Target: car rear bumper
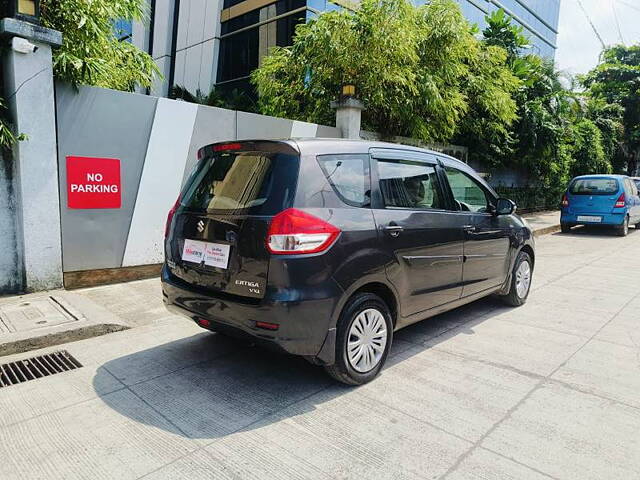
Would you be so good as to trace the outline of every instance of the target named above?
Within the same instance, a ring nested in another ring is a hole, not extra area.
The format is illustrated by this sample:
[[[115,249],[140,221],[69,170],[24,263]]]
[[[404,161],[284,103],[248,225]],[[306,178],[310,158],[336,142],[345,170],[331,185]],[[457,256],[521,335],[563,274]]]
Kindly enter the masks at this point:
[[[283,292],[278,290],[278,300],[270,298],[268,287],[265,297],[261,300],[231,296],[219,296],[192,286],[172,275],[165,264],[161,274],[163,298],[164,304],[168,310],[191,319],[202,326],[198,321],[203,318],[211,323],[209,329],[235,336],[247,338],[256,343],[292,354],[310,357],[323,364],[332,364],[335,351],[335,326],[332,321],[335,308],[343,292],[335,282],[313,291],[324,291],[324,296],[319,298],[311,292],[299,291],[291,292],[287,297],[295,300],[282,301]],[[277,330],[267,330],[256,326],[256,322],[266,322],[279,325]]]
[[[561,223],[572,225],[622,225],[627,213],[626,211],[621,211],[618,213],[610,213],[606,214],[598,213],[577,213],[561,212]],[[582,217],[585,216],[601,217],[601,222],[587,221],[583,219],[578,219],[578,217]]]

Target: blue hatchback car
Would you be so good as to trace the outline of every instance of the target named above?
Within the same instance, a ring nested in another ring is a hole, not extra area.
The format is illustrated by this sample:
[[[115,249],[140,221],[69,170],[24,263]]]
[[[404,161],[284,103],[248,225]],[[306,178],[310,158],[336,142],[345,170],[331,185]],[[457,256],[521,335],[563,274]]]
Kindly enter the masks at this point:
[[[561,226],[562,232],[569,232],[572,227],[578,225],[607,225],[615,228],[618,235],[623,236],[628,234],[629,224],[640,228],[640,200],[638,188],[630,177],[622,175],[587,175],[574,178],[570,183],[567,190],[562,199],[561,210]]]

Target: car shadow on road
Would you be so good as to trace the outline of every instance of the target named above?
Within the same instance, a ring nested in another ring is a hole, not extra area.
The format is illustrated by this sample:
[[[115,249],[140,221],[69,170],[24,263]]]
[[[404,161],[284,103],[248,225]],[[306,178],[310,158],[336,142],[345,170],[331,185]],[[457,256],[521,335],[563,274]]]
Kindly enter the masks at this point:
[[[93,380],[95,391],[101,391],[100,386],[113,381],[114,376],[135,395],[114,393],[101,395],[102,400],[117,412],[136,421],[194,439],[214,439],[240,431],[254,429],[313,410],[320,404],[328,402],[357,388],[339,384],[329,378],[322,369],[299,357],[280,354],[214,333],[204,332],[199,334],[111,360],[100,367]],[[508,309],[499,299],[489,297],[405,328],[396,333],[390,356],[381,375],[391,375],[393,367],[453,336],[474,334],[473,327]]]

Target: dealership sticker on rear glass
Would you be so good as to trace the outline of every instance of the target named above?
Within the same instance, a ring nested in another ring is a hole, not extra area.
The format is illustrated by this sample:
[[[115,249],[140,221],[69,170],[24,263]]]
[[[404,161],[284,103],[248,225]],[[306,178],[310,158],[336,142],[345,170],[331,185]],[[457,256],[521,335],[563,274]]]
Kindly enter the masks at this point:
[[[207,243],[205,251],[204,258],[205,265],[226,269],[228,264],[230,248],[230,245],[221,244],[213,243]]]
[[[205,254],[206,247],[206,243],[187,239],[185,239],[182,255],[182,260],[199,264],[203,261]]]

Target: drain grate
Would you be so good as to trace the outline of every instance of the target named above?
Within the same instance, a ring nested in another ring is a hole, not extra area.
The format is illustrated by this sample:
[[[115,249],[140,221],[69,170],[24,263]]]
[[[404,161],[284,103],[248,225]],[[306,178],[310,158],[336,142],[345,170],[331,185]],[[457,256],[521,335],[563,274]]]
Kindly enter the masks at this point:
[[[0,388],[29,381],[82,367],[79,361],[75,359],[72,355],[65,350],[4,364],[0,364]]]

